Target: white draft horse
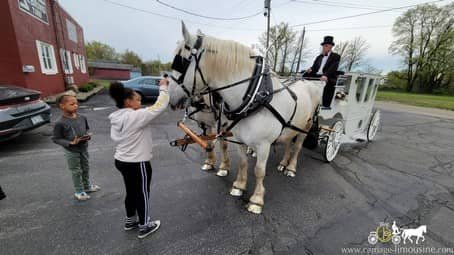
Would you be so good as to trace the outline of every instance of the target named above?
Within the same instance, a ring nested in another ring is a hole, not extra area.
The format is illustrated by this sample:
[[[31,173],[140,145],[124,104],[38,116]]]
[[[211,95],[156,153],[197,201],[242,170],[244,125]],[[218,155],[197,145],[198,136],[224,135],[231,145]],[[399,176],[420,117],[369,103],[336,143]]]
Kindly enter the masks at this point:
[[[423,225],[415,229],[404,229],[403,228],[401,237],[402,236],[404,244],[406,244],[406,243],[407,238],[411,243],[413,243],[413,239],[412,241],[411,237],[416,236],[417,237],[416,242],[417,245],[420,238],[422,238],[422,241],[425,241],[425,238],[423,234],[425,234],[427,231],[427,226],[425,225]]]
[[[181,78],[180,84],[173,81],[169,85],[170,104],[174,106],[189,95],[188,91],[198,94],[205,89],[216,89],[242,80],[251,76],[255,67],[254,52],[250,48],[233,41],[218,39],[204,35],[199,31],[197,36],[190,35],[183,22],[182,31],[184,40],[177,47],[175,54],[190,60],[185,73],[173,72],[174,77]],[[284,158],[283,163],[296,164],[297,155],[302,143],[304,135],[292,129],[284,128],[281,122],[266,108],[262,108],[238,122],[232,131],[236,139],[245,144],[240,146],[240,161],[236,179],[233,184],[230,194],[234,196],[241,196],[246,189],[248,164],[247,159],[247,146],[251,147],[256,152],[257,160],[254,171],[256,179],[254,194],[249,198],[248,211],[253,213],[260,214],[264,205],[265,189],[263,183],[265,175],[267,161],[271,145],[275,141],[290,144],[292,139],[298,136],[295,146],[299,146],[288,159]],[[320,82],[306,81],[295,82],[290,88],[297,96],[297,100],[293,101],[289,91],[283,90],[274,94],[270,104],[281,116],[286,121],[292,120],[291,124],[308,132],[312,125],[312,118],[320,102],[323,87]],[[242,99],[248,87],[249,80],[241,84],[218,92],[224,102],[234,109],[243,103]],[[274,91],[284,87],[277,77],[273,76],[272,83]],[[200,45],[194,47],[196,42],[200,42],[199,37],[204,37]],[[291,145],[287,146],[286,152],[290,150]],[[200,72],[203,72],[204,79],[201,78]],[[200,73],[195,69],[199,67]]]
[[[210,102],[209,98],[206,96],[201,100],[203,100],[202,104],[204,104],[204,109],[197,112],[192,115],[191,119],[197,122],[199,126],[202,126],[206,129],[207,133],[212,134],[217,132],[217,122],[215,114],[216,114],[213,108],[213,102]],[[230,170],[230,158],[228,150],[228,145],[226,141],[220,140],[221,158],[221,162],[217,171],[215,175],[222,177],[227,176]],[[204,171],[210,171],[215,169],[216,161],[217,161],[215,149],[214,142],[210,142],[213,148],[214,149],[206,153],[206,158],[201,168]]]

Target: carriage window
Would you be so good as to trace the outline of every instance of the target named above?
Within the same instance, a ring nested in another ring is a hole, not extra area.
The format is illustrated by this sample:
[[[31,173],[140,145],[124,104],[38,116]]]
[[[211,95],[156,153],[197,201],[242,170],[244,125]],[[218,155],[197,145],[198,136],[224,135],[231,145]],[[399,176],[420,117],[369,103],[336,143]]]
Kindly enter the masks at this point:
[[[356,82],[357,84],[356,94],[356,98],[358,102],[361,100],[363,93],[367,83],[366,84],[367,80],[365,77],[359,77]]]
[[[372,94],[375,88],[374,84],[375,80],[376,79],[369,79],[369,82],[365,97],[364,101],[366,102],[371,98],[371,94]]]
[[[372,100],[375,96],[377,92],[379,84],[377,81],[374,86],[373,92],[372,93],[371,98]]]

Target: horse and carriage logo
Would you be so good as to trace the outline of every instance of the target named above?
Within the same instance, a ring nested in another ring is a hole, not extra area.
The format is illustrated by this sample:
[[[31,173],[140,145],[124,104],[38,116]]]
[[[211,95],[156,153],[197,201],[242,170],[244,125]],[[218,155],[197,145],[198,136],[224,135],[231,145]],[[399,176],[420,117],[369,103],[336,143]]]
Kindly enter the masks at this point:
[[[419,240],[425,241],[424,235],[427,231],[427,225],[422,225],[417,228],[413,229],[401,229],[397,226],[395,220],[390,228],[389,223],[381,222],[375,231],[370,232],[368,238],[368,242],[373,245],[377,244],[378,242],[385,243],[391,242],[396,245],[400,244],[403,240],[404,245],[408,239],[412,244],[413,242],[412,237],[416,237],[415,243],[418,244]]]

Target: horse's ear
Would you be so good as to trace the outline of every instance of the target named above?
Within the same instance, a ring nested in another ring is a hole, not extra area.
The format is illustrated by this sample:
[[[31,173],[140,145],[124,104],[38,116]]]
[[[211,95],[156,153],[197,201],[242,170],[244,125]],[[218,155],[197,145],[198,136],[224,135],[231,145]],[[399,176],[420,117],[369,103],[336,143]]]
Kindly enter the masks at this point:
[[[197,31],[197,36],[201,36],[201,37],[205,36],[201,30],[199,28]]]
[[[182,32],[185,43],[188,45],[190,44],[190,35],[188,31],[184,22],[182,20]]]

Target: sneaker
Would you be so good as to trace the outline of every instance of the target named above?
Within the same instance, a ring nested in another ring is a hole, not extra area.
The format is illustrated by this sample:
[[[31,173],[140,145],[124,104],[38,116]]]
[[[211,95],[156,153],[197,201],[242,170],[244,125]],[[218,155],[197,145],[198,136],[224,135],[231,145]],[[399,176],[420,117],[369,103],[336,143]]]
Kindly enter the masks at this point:
[[[159,220],[157,220],[149,223],[148,225],[144,226],[140,226],[138,238],[140,238],[141,239],[146,237],[152,233],[158,230],[161,224]]]
[[[139,222],[136,220],[131,218],[127,218],[125,222],[124,229],[126,231],[127,231],[137,228],[139,226]]]
[[[101,189],[98,185],[94,184],[93,184],[91,185],[90,186],[90,187],[85,189],[86,194],[87,193],[90,193],[98,191]]]
[[[80,193],[75,193],[75,198],[80,201],[84,201],[90,199],[90,196],[85,193],[87,192],[78,192]]]

